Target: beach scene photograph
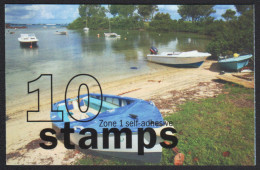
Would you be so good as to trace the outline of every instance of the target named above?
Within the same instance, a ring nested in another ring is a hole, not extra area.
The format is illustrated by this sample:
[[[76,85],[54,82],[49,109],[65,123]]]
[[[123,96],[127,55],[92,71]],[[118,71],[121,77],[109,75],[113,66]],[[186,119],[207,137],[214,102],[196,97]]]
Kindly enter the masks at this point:
[[[254,42],[255,30],[255,14],[254,5],[189,5],[133,4],[129,5],[101,4],[5,4],[5,91],[6,111],[5,115],[6,133],[6,165],[106,165],[129,166],[133,165],[162,166],[256,166],[255,118],[255,46]]]

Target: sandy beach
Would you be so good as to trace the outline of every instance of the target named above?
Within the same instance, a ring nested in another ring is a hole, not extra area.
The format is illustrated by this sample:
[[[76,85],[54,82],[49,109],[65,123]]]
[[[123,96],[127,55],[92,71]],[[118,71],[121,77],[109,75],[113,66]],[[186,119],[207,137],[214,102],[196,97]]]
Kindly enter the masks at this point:
[[[180,68],[180,71],[176,72],[176,70],[170,67],[166,67],[167,69],[153,73],[129,78],[107,83],[101,84],[103,93],[138,98],[146,100],[152,100],[160,110],[163,115],[164,116],[175,111],[177,105],[191,99],[196,99],[208,97],[213,97],[220,93],[221,93],[221,84],[213,81],[219,73],[219,72],[212,70],[212,66],[216,61],[207,60],[200,68]],[[41,142],[39,135],[40,131],[45,128],[51,127],[51,123],[34,123],[26,122],[26,110],[31,107],[29,103],[10,110],[16,114],[10,114],[9,118],[6,122],[6,152],[7,156],[6,160],[8,165],[31,165],[35,164],[40,165],[48,164],[53,165],[67,165],[72,164],[79,158],[84,156],[84,154],[76,150],[69,150],[65,149],[63,144],[59,140],[57,147],[52,150],[45,150],[39,147],[39,142]],[[48,106],[43,103],[40,107],[47,116],[50,111]],[[64,99],[64,95],[54,96],[54,102]]]

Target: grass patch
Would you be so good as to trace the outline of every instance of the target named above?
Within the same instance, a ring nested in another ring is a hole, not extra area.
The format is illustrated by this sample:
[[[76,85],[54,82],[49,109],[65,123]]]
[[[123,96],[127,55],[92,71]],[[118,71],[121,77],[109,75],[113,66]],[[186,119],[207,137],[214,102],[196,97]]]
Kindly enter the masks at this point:
[[[226,84],[224,88],[224,93],[215,98],[204,99],[197,102],[190,101],[180,106],[180,111],[172,115],[165,118],[166,120],[174,122],[174,125],[178,132],[182,132],[177,135],[179,143],[177,145],[181,152],[185,154],[185,160],[184,165],[254,165],[254,90],[228,84]],[[163,149],[163,154],[164,160],[160,163],[167,166],[169,159],[172,160],[172,150]]]
[[[179,141],[177,146],[181,152],[185,155],[184,165],[254,165],[254,90],[230,84],[226,84],[224,88],[224,94],[221,94],[214,98],[202,99],[198,101],[189,101],[184,104],[179,106],[181,110],[165,118],[166,120],[174,122],[174,125],[178,133],[177,136]],[[156,165],[152,164],[135,162],[117,158],[108,158],[101,156],[94,156],[86,155],[86,157],[80,160],[75,164],[80,165],[145,165]],[[173,165],[173,160],[175,155],[171,149],[163,149],[162,158],[160,165]]]

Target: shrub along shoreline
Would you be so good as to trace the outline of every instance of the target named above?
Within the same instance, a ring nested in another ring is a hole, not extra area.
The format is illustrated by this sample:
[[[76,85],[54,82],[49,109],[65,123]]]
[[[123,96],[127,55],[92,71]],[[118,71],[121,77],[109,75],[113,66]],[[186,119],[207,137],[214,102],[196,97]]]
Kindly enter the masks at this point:
[[[144,30],[154,32],[178,32],[195,33],[201,35],[206,35],[212,37],[211,41],[206,48],[206,51],[212,54],[213,58],[217,59],[218,56],[223,55],[231,55],[234,53],[239,53],[254,54],[254,36],[253,29],[254,25],[253,20],[253,9],[245,11],[238,17],[234,17],[231,19],[225,21],[221,20],[216,20],[212,17],[208,17],[196,22],[180,20],[171,20],[169,13],[157,13],[150,22],[146,21],[143,21],[141,17],[137,15],[126,17],[114,16],[116,17],[110,18],[97,16],[87,17],[79,17],[66,27],[69,29],[83,29],[87,25],[90,29],[97,30],[106,30],[110,28],[116,29],[127,30]]]

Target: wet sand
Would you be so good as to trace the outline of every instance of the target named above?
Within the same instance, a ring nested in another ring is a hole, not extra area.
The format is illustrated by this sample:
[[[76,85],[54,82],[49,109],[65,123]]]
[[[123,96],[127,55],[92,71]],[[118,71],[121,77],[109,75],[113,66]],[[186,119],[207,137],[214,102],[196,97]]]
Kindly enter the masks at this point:
[[[222,92],[218,84],[218,83],[212,81],[220,72],[212,70],[212,64],[216,63],[216,61],[207,61],[199,68],[180,68],[180,71],[176,72],[176,69],[167,66],[167,69],[153,73],[129,78],[102,84],[102,90],[104,94],[120,95],[154,101],[157,106],[163,115],[171,113],[174,113],[175,109],[173,102],[179,103],[171,100],[168,100],[168,104],[162,105],[162,101],[171,98],[177,94],[172,92],[184,92],[179,94],[179,96],[185,94],[190,97],[195,95],[195,93],[186,93],[192,90],[196,91],[196,98],[211,97]],[[26,122],[26,110],[31,107],[29,102],[16,108],[12,108],[12,111],[16,110],[16,113],[9,116],[9,120],[6,121],[6,142],[7,164],[10,165],[27,165],[40,164],[63,165],[72,164],[79,158],[84,156],[84,154],[75,150],[67,150],[59,140],[57,147],[52,150],[46,150],[39,147],[39,142],[41,142],[39,135],[40,131],[45,128],[51,128],[51,123],[40,123]],[[43,101],[41,107],[43,115],[37,115],[37,118],[46,118],[46,115],[49,115],[50,109]],[[54,102],[64,99],[64,95],[63,94],[59,96],[55,96]],[[185,101],[185,98],[179,97],[179,101]],[[94,91],[98,92],[98,88],[94,86]]]

